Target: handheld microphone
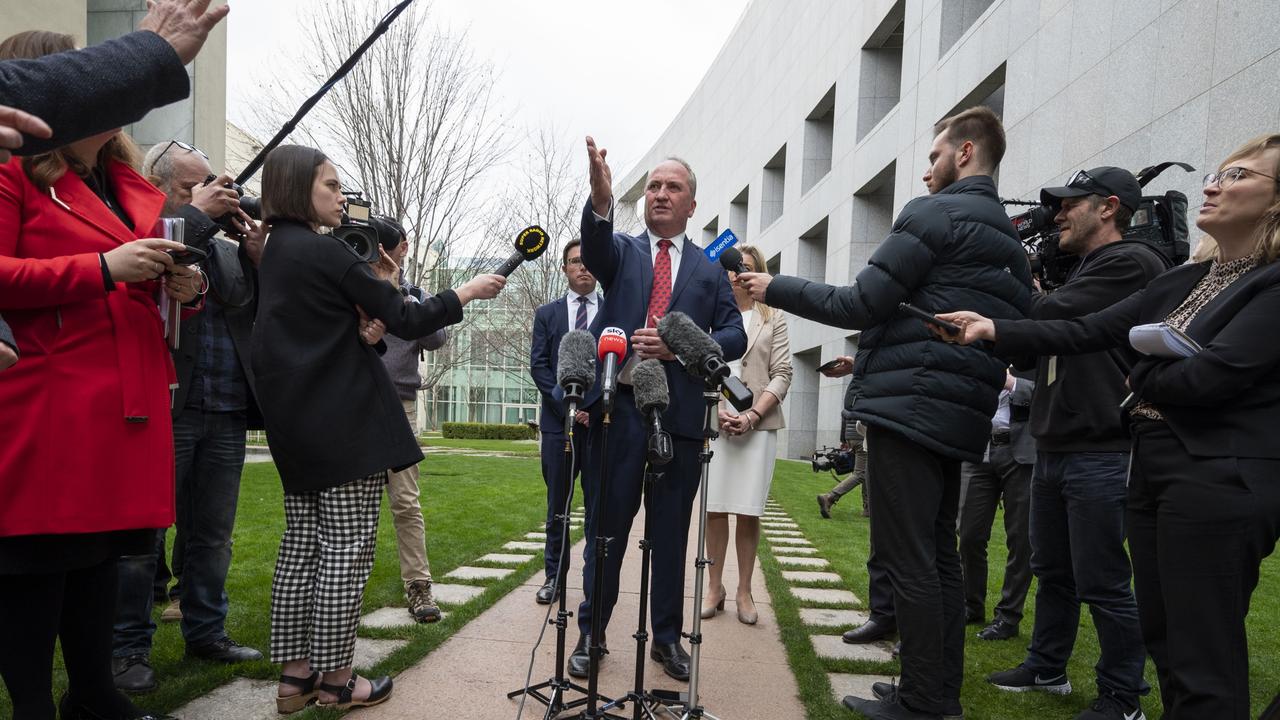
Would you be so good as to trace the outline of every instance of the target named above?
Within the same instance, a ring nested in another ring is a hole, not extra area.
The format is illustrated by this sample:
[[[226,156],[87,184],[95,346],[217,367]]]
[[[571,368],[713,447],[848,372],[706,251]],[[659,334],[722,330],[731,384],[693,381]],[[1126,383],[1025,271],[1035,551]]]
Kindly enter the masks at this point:
[[[741,252],[735,248],[730,247],[723,250],[719,256],[718,260],[724,269],[730,272],[741,273],[746,273],[751,271],[742,261],[743,256]]]
[[[543,254],[549,244],[547,233],[539,226],[535,225],[522,230],[517,236],[515,242],[516,251],[493,272],[507,278],[522,262],[535,260]]]
[[[723,358],[723,352],[718,343],[699,327],[685,314],[677,311],[669,313],[659,321],[658,331],[661,338],[690,373],[705,380],[710,387],[717,387],[735,409],[744,412],[752,406],[753,395],[741,380],[733,376],[728,365]]]
[[[590,333],[584,330],[569,331],[562,339],[559,348],[557,371],[557,384],[563,390],[566,406],[565,421],[565,434],[569,435],[579,405],[594,382],[595,372],[594,339]]]
[[[662,429],[661,416],[670,402],[665,370],[658,359],[648,359],[637,364],[632,371],[632,378],[637,406],[650,423],[650,430],[647,453],[648,461],[653,465],[666,465],[673,457],[673,447],[671,437]]]
[[[597,359],[603,363],[602,384],[602,394],[603,410],[606,414],[612,411],[617,388],[617,374],[618,366],[627,351],[627,340],[624,331],[616,327],[606,327],[601,333],[597,350]]]

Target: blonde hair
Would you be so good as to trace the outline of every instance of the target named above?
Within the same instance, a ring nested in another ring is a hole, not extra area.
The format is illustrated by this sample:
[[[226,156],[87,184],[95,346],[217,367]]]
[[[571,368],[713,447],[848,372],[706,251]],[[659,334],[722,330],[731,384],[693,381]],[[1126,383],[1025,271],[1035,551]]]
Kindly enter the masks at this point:
[[[1274,181],[1276,189],[1275,198],[1259,220],[1255,232],[1255,253],[1261,264],[1271,263],[1280,257],[1280,181]],[[1280,148],[1280,133],[1257,136],[1238,148],[1219,165],[1218,172],[1240,160],[1258,155],[1268,150]],[[1220,258],[1220,249],[1218,244],[1211,236],[1205,235],[1200,241],[1192,258],[1192,262],[1201,262]],[[1280,155],[1270,174],[1280,178]]]
[[[755,272],[767,272],[767,264],[762,253],[757,246],[747,245],[743,245],[738,248],[744,256],[749,256],[752,258]],[[755,301],[753,307],[760,314],[762,321],[768,321],[772,315],[772,308],[762,302]]]

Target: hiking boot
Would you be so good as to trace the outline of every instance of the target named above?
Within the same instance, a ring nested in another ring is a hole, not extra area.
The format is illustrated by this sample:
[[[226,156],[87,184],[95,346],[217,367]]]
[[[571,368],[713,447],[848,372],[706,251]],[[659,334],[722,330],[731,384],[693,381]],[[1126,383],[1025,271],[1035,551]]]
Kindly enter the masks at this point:
[[[179,600],[175,598],[169,602],[169,603],[161,613],[160,618],[161,622],[176,622],[182,620],[182,613]]]
[[[821,517],[825,519],[830,519],[830,514],[831,508],[838,502],[839,496],[829,492],[827,493],[816,495],[817,502],[820,512]]]
[[[224,663],[234,663],[261,660],[263,656],[261,652],[253,648],[241,644],[224,635],[220,638],[211,642],[198,644],[187,644],[186,649],[186,656]]]
[[[1045,675],[1033,672],[1022,665],[1010,670],[993,673],[987,677],[987,681],[998,689],[1011,692],[1020,692],[1037,691],[1060,695],[1065,695],[1071,693],[1071,685],[1065,673],[1060,673]]]
[[[1112,693],[1102,693],[1091,703],[1090,707],[1078,714],[1074,720],[1146,720],[1140,705],[1136,700],[1128,701]]]
[[[408,602],[408,612],[418,623],[431,623],[439,621],[443,617],[431,591],[431,582],[427,580],[411,581],[406,591],[406,595]]]

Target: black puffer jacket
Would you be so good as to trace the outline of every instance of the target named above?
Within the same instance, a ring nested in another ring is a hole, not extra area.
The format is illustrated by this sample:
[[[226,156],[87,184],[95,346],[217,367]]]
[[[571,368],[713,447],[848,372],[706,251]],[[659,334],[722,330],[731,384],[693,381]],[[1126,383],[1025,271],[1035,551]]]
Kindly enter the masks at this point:
[[[904,300],[930,313],[966,309],[994,318],[1024,318],[1030,303],[1031,269],[989,176],[974,176],[957,181],[937,194],[916,198],[905,205],[892,230],[850,287],[836,287],[792,277],[776,276],[769,286],[766,301],[769,305],[827,325],[863,330],[853,372],[861,390],[852,414],[860,421],[897,432],[944,457],[980,462],[990,436],[990,425],[1005,378],[1006,362],[992,356],[986,343],[966,347],[937,341],[922,322],[898,312],[897,305]]]

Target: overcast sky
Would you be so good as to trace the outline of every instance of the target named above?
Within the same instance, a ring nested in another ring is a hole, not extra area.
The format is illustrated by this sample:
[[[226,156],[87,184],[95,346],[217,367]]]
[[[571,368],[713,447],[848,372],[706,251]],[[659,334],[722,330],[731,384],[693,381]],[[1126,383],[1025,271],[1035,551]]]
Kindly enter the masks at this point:
[[[531,2],[516,0],[417,0],[418,5],[430,4],[434,23],[466,34],[477,57],[492,62],[498,76],[495,98],[517,113],[524,130],[554,127],[560,136],[580,139],[590,133],[609,150],[615,178],[621,177],[649,148],[684,104],[719,51],[749,0],[648,0],[643,3],[566,0]],[[231,0],[228,48],[228,119],[242,125],[251,116],[248,107],[274,67],[297,61],[301,14],[317,4],[312,0]]]

